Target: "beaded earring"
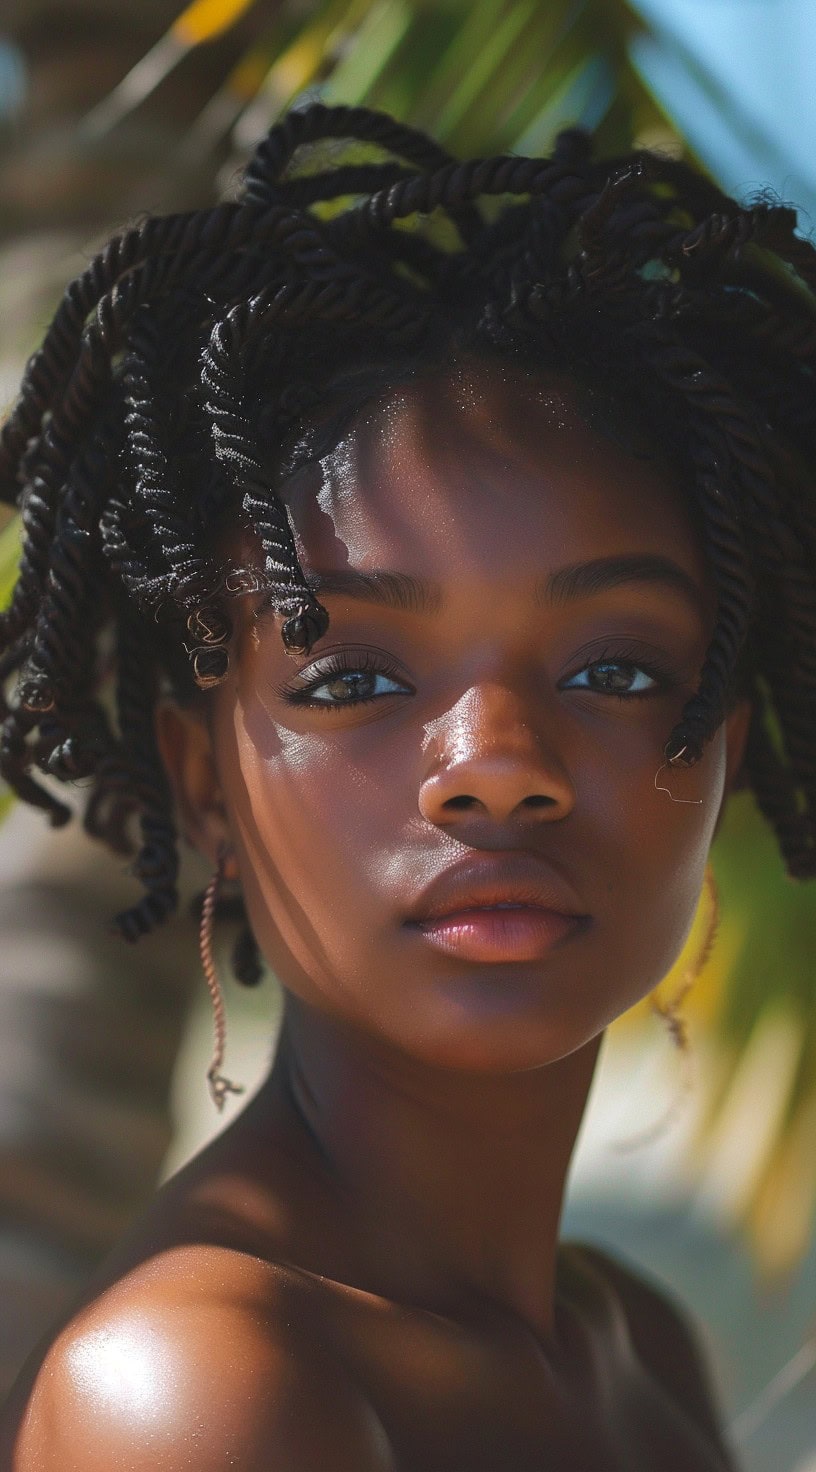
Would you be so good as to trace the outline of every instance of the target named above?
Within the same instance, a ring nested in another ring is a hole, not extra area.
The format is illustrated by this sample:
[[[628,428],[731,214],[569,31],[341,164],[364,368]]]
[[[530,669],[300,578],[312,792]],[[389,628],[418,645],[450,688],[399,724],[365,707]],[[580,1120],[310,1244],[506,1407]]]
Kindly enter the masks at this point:
[[[666,1132],[687,1098],[694,1082],[693,1061],[689,1040],[687,1023],[680,1010],[685,999],[696,982],[711,954],[715,940],[720,918],[719,892],[712,866],[708,863],[704,879],[704,889],[710,909],[709,917],[703,942],[692,964],[684,970],[679,988],[669,1002],[660,1001],[657,987],[649,998],[652,1009],[663,1021],[672,1042],[681,1055],[682,1075],[680,1090],[659,1118],[645,1130],[615,1142],[614,1148],[621,1153],[641,1148],[654,1142]]]
[[[720,919],[720,909],[719,892],[712,866],[708,863],[705,870],[704,889],[710,908],[709,920],[702,946],[693,964],[684,971],[680,987],[669,1003],[661,1002],[656,992],[651,993],[650,1001],[653,1011],[664,1021],[673,1043],[683,1053],[687,1053],[689,1048],[687,1024],[679,1011],[686,997],[696,982],[712,951]]]
[[[213,1008],[214,1034],[213,1052],[207,1074],[208,1085],[216,1108],[222,1112],[227,1094],[244,1092],[243,1087],[234,1083],[221,1073],[226,1043],[226,1018],[223,994],[214,959],[213,942],[214,917],[224,879],[225,867],[229,849],[225,842],[219,846],[215,868],[205,891],[201,913],[199,936],[199,946],[201,961]]]

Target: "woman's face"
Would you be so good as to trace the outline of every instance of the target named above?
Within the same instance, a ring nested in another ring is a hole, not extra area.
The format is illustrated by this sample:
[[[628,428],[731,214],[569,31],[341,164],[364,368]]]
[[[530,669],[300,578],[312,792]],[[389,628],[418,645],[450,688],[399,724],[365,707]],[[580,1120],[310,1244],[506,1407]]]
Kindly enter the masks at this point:
[[[578,1049],[658,982],[675,959],[691,925],[718,813],[741,756],[747,710],[739,706],[691,770],[661,768],[664,743],[696,684],[715,618],[717,596],[672,471],[586,426],[566,389],[533,383],[514,371],[479,366],[398,390],[362,416],[332,454],[294,480],[286,493],[303,567],[324,582],[319,595],[330,613],[330,631],[307,659],[287,657],[273,613],[243,599],[229,678],[214,694],[211,734],[215,765],[252,926],[283,985],[310,1004],[423,1061],[489,1072],[527,1070]]]

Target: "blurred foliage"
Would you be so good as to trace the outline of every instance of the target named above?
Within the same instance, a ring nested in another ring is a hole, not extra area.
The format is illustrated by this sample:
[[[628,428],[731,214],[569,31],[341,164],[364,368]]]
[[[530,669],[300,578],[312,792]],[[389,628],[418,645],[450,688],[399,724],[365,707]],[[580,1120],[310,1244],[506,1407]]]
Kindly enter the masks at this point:
[[[20,541],[19,528],[15,519],[0,534],[0,608],[5,607],[10,598],[16,576]]]
[[[579,121],[596,130],[602,150],[625,148],[633,137],[676,143],[675,135],[629,60],[629,43],[641,24],[624,0],[547,0],[391,0],[196,0],[180,13],[166,0],[124,10],[108,0],[23,0],[4,26],[6,52],[18,56],[25,85],[0,93],[2,234],[40,226],[108,224],[144,208],[185,207],[209,201],[216,187],[238,167],[255,141],[286,107],[308,94],[381,108],[429,129],[455,152],[546,150],[561,124]]]
[[[599,150],[610,154],[637,144],[683,152],[682,139],[632,62],[631,44],[646,27],[625,0],[318,0],[196,0],[181,12],[166,0],[148,0],[125,11],[109,0],[49,4],[42,0],[11,0],[0,59],[0,187],[5,203],[0,239],[9,248],[57,232],[63,253],[142,209],[188,208],[209,201],[228,185],[257,139],[288,106],[312,99],[375,106],[427,129],[456,153],[546,152],[561,126],[578,123],[595,131]],[[692,1165],[724,1220],[745,1230],[766,1273],[783,1274],[795,1267],[807,1245],[816,1209],[816,1024],[813,1000],[816,885],[797,885],[786,878],[773,838],[747,794],[733,797],[712,855],[721,890],[721,922],[714,950],[684,1003],[695,1041],[705,1036]],[[658,1001],[684,992],[706,919],[704,898],[687,947],[660,990]],[[3,345],[7,359],[30,349],[47,313],[39,302],[26,319],[22,340]],[[0,592],[6,597],[18,540],[10,528],[0,540]],[[645,1024],[645,1003],[612,1028],[612,1039]],[[14,291],[27,291],[25,257],[18,251]]]

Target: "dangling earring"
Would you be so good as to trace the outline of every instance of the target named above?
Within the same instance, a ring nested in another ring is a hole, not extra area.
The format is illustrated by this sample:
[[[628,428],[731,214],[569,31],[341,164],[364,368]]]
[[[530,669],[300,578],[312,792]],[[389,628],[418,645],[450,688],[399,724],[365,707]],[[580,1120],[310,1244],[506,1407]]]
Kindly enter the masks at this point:
[[[670,1002],[662,1003],[654,991],[650,997],[651,1008],[664,1022],[672,1042],[680,1052],[683,1069],[680,1088],[677,1096],[653,1125],[633,1136],[614,1142],[613,1148],[622,1153],[652,1144],[664,1134],[682,1107],[692,1088],[694,1080],[693,1061],[689,1043],[687,1023],[680,1013],[682,1004],[701,973],[712,951],[720,918],[719,893],[713,869],[709,862],[705,870],[704,887],[710,907],[710,914],[703,943],[692,965],[684,971],[679,988]]]
[[[689,748],[685,744],[677,752],[673,752],[663,764],[657,770],[654,780],[655,791],[665,792],[673,803],[688,805],[702,805],[703,799],[690,799],[676,798],[665,785],[659,784],[658,779],[663,771],[675,764],[688,767],[689,761],[683,762],[682,758],[689,752]]]
[[[710,908],[710,916],[702,946],[693,965],[684,970],[680,986],[670,1003],[661,1002],[654,991],[651,995],[650,1001],[653,1011],[663,1019],[673,1043],[683,1053],[687,1053],[689,1049],[687,1022],[680,1014],[680,1009],[686,997],[696,982],[712,951],[720,918],[719,892],[712,866],[708,863],[705,870],[704,887]]]
[[[208,1084],[212,1098],[219,1112],[223,1110],[227,1093],[244,1093],[243,1087],[232,1082],[220,1072],[224,1057],[226,1038],[226,1019],[223,995],[215,964],[213,952],[213,931],[214,917],[223,882],[226,859],[229,851],[227,844],[223,843],[219,846],[215,868],[205,891],[200,919],[199,946],[202,966],[212,1002],[214,1026],[214,1044],[212,1057],[207,1073]]]

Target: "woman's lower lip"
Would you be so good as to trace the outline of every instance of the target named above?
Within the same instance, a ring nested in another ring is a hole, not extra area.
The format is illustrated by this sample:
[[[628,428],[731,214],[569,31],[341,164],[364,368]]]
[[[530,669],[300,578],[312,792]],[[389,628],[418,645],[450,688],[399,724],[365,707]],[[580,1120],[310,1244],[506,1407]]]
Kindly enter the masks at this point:
[[[437,949],[464,960],[488,962],[521,962],[541,959],[559,942],[581,925],[585,917],[567,915],[529,906],[508,907],[467,910],[420,923],[415,927],[428,943]]]

